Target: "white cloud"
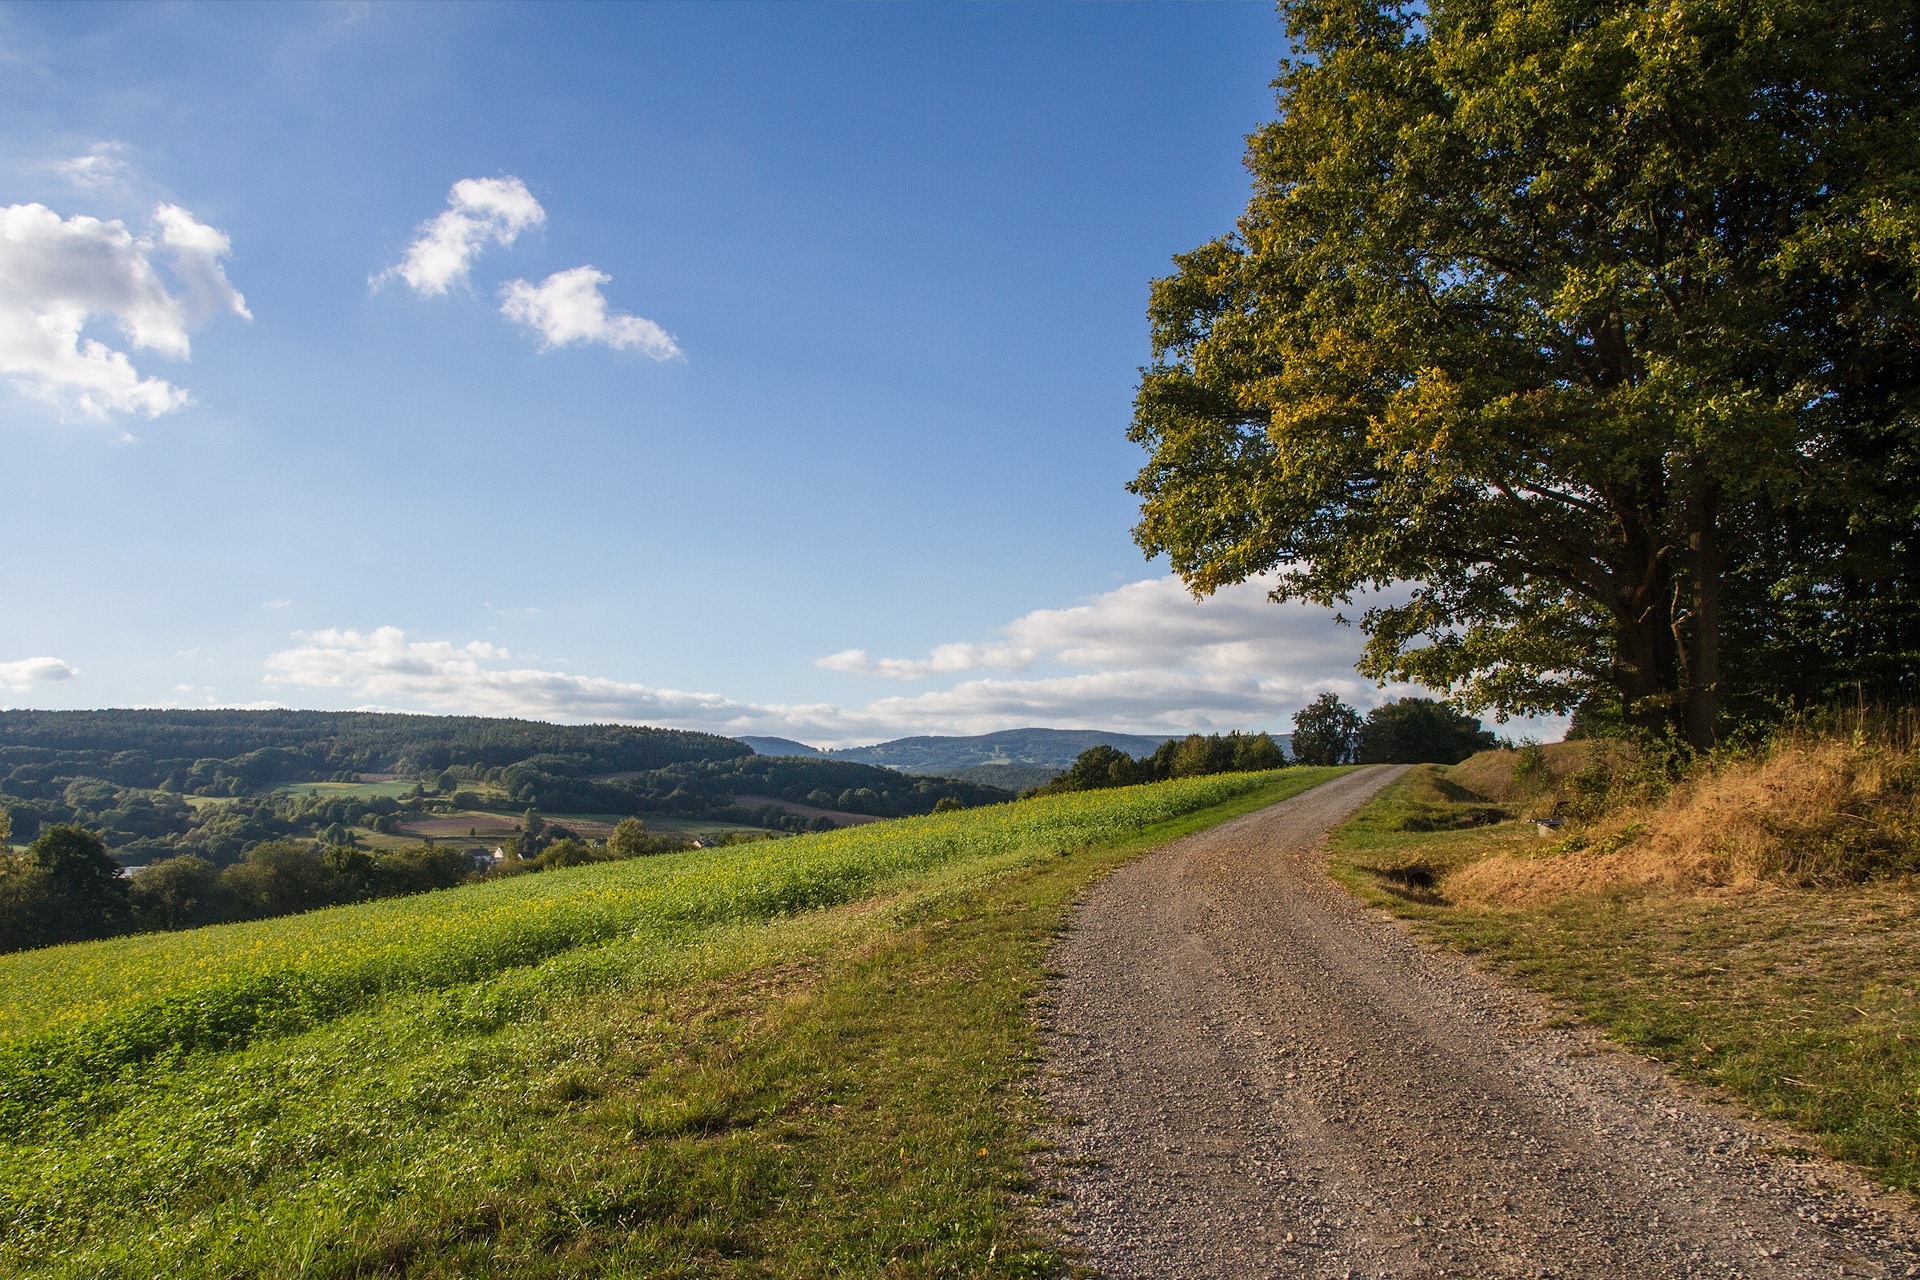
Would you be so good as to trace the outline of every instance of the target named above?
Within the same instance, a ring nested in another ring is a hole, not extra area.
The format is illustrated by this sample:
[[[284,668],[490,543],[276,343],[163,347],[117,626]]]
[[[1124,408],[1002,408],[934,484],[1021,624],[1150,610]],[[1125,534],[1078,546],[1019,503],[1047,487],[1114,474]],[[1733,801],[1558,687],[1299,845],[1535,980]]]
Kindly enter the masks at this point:
[[[187,331],[223,310],[251,320],[246,304],[218,265],[229,249],[227,237],[175,205],[159,205],[154,213],[160,239],[134,235],[123,223],[80,216],[64,219],[43,204],[0,206],[0,371],[12,376],[14,388],[95,419],[121,412],[155,417],[186,404],[187,392],[160,378],[142,378],[126,354],[82,333],[89,319],[111,319],[131,344],[184,360],[192,350]],[[158,248],[168,249],[183,296],[170,295],[153,265]]]
[[[499,666],[512,658],[508,651],[480,640],[459,646],[443,641],[409,641],[399,628],[382,627],[369,632],[334,629],[300,635],[298,646],[271,655],[266,663],[268,682],[346,691],[360,698],[439,711],[579,721],[643,721],[716,727],[762,710],[715,695],[680,692],[536,668]]]
[[[57,658],[41,656],[8,662],[0,662],[0,687],[16,693],[25,692],[34,685],[71,679],[79,674],[76,668]]]
[[[822,668],[899,680],[917,680],[932,675],[957,673],[984,667],[1017,670],[1030,666],[1036,656],[1033,649],[1017,646],[952,643],[935,647],[926,659],[871,658],[866,650],[857,648],[845,650],[816,660],[816,665]]]
[[[448,197],[449,208],[420,226],[401,263],[371,278],[375,286],[396,275],[422,296],[443,296],[454,283],[465,283],[472,263],[489,241],[509,246],[523,230],[545,223],[545,210],[519,178],[508,178],[465,178],[454,183]]]
[[[246,320],[253,319],[243,297],[231,284],[219,260],[232,252],[229,236],[195,219],[188,211],[168,203],[157,206],[154,219],[160,224],[162,242],[173,251],[175,273],[185,291],[183,311],[189,324],[197,325],[225,312]]]
[[[106,142],[93,145],[88,154],[52,163],[51,167],[75,187],[88,190],[122,187],[132,176],[131,166],[120,156],[125,149],[123,144],[116,142]]]
[[[269,681],[345,693],[361,702],[426,710],[561,720],[646,723],[732,734],[771,733],[825,745],[842,745],[923,733],[967,734],[1034,725],[1171,733],[1256,727],[1286,729],[1292,712],[1327,689],[1363,707],[1388,696],[1352,671],[1360,640],[1356,631],[1335,626],[1330,610],[1270,604],[1258,582],[1197,603],[1172,579],[1155,579],[1120,588],[1073,607],[1032,613],[1006,626],[1007,642],[941,645],[922,659],[874,659],[858,648],[818,660],[828,669],[895,679],[914,679],[986,669],[1018,671],[1043,662],[1058,670],[1033,676],[976,678],[924,693],[879,698],[855,709],[828,704],[751,703],[716,694],[663,689],[514,662],[506,650],[480,642],[411,641],[398,629],[314,632],[267,661]]]
[[[611,312],[600,287],[612,278],[589,265],[553,273],[537,286],[519,278],[503,285],[501,314],[530,328],[541,336],[544,349],[579,343],[599,344],[618,349],[634,348],[655,361],[675,359],[683,354],[673,337],[657,323],[641,317]]]
[[[1332,610],[1296,602],[1277,606],[1267,598],[1273,582],[1258,578],[1196,601],[1176,576],[1134,582],[1069,608],[1034,611],[1001,628],[1008,641],[988,645],[956,643],[937,646],[925,659],[871,658],[864,649],[851,649],[816,660],[824,668],[909,681],[981,668],[1024,669],[1042,659],[1069,667],[1177,669],[1222,676],[1259,672],[1312,670],[1323,675],[1349,674],[1360,645],[1356,631],[1336,626]]]
[[[0,207],[0,368],[20,390],[96,419],[118,411],[154,417],[188,403],[188,393],[160,378],[141,376],[126,354],[82,333],[91,319],[112,320],[132,346],[184,360],[190,355],[189,330],[222,311],[251,319],[243,298],[227,279],[219,261],[231,250],[228,237],[174,205],[159,205],[154,214],[160,240],[132,234],[121,221],[79,216],[65,219],[39,203]],[[184,289],[179,297],[169,291],[155,268],[154,257],[164,248]]]

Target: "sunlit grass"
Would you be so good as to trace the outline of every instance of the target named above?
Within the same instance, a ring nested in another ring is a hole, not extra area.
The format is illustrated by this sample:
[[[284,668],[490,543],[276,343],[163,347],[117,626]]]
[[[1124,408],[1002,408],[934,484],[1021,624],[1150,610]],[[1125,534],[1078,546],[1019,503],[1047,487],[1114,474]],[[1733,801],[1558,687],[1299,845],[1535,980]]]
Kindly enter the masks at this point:
[[[31,1053],[94,1044],[93,1074],[71,1074],[32,1111],[16,1110],[0,1158],[0,1270],[55,1275],[1031,1275],[1052,1273],[1055,1259],[1023,1229],[1018,1197],[1032,1107],[1020,1087],[1034,1049],[1029,1007],[1051,933],[1080,886],[1147,845],[1306,789],[1330,770],[1188,780],[882,824],[827,835],[587,868],[273,921],[10,956],[4,975],[14,1082],[31,1077]],[[171,1019],[198,1000],[213,1009],[247,991],[276,993],[281,1011],[210,1047],[188,1048]],[[157,1015],[136,1047],[97,1035]],[[30,990],[64,972],[64,994]]]

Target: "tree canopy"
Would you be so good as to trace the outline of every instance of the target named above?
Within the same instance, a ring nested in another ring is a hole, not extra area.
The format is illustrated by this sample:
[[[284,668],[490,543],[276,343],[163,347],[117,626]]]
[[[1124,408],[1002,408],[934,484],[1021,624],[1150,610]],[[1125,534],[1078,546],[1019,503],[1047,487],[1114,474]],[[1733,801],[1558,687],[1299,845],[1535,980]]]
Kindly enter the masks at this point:
[[[1494,735],[1482,727],[1479,721],[1431,698],[1408,697],[1374,707],[1360,727],[1354,759],[1361,764],[1390,763],[1425,763],[1456,764],[1473,754],[1499,745]]]
[[[1295,761],[1302,764],[1326,766],[1351,762],[1356,749],[1363,723],[1359,714],[1331,692],[1326,692],[1295,714],[1291,740]]]
[[[1299,59],[1281,65],[1278,117],[1249,140],[1254,195],[1235,232],[1184,255],[1151,295],[1154,359],[1139,388],[1132,434],[1152,455],[1132,487],[1143,501],[1136,539],[1201,593],[1272,571],[1278,597],[1338,604],[1380,587],[1365,612],[1363,674],[1446,690],[1462,706],[1525,714],[1610,706],[1638,727],[1711,745],[1720,719],[1861,684],[1885,697],[1914,697],[1920,642],[1920,429],[1914,408],[1920,364],[1920,48],[1913,6],[1888,0],[1282,0]]]

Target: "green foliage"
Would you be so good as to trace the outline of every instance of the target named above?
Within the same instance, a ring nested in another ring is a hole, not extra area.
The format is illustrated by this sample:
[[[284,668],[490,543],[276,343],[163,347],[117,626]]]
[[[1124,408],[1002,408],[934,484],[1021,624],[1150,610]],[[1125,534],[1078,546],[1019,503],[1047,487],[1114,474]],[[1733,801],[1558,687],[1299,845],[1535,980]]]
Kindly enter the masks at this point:
[[[1362,720],[1356,711],[1342,702],[1335,693],[1326,692],[1295,715],[1291,742],[1296,762],[1313,765],[1332,765],[1350,762],[1354,757],[1362,727]]]
[[[1333,603],[1387,583],[1409,584],[1405,600],[1367,609],[1364,674],[1450,690],[1463,706],[1530,714],[1611,699],[1645,733],[1674,729],[1698,749],[1715,742],[1717,709],[1764,716],[1861,680],[1887,700],[1913,700],[1920,647],[1920,364],[1915,302],[1920,283],[1920,47],[1912,5],[1884,0],[1439,0],[1429,4],[1285,0],[1280,10],[1301,57],[1281,66],[1281,114],[1248,144],[1256,190],[1236,232],[1185,255],[1152,293],[1155,360],[1138,390],[1133,435],[1152,455],[1132,488],[1143,500],[1137,539],[1202,592],[1273,570],[1281,597]]]
[[[1233,775],[880,825],[799,840],[630,861],[463,888],[429,905],[418,899],[336,909],[279,922],[128,939],[0,959],[0,1056],[108,1021],[141,1035],[134,1009],[202,999],[208,1020],[222,1015],[231,984],[285,966],[283,1008],[307,1000],[283,1033],[130,1061],[107,1049],[81,1094],[34,1115],[11,1111],[0,1137],[0,1272],[41,1276],[419,1276],[966,1275],[998,1280],[1053,1274],[1057,1264],[1025,1235],[1020,1197],[1034,1108],[1019,1085],[1034,1052],[1031,1012],[1049,937],[1085,883],[1139,849],[1305,789],[1326,776],[1299,769],[1280,776]],[[607,931],[543,954],[511,932],[488,933],[495,951],[464,980],[389,967],[361,969],[361,1003],[328,1009],[344,964],[372,964],[369,948],[412,946],[427,953],[511,919],[538,933],[562,910],[607,916]],[[782,914],[760,890],[782,861],[799,859],[815,888],[869,898],[858,910]],[[820,857],[876,862],[851,880]]]
[[[131,922],[129,888],[98,835],[73,825],[57,825],[44,830],[22,855],[0,860],[0,951],[39,946],[102,936],[124,930]]]
[[[1261,771],[1285,767],[1287,757],[1266,732],[1247,735],[1235,731],[1225,735],[1194,735],[1164,741],[1150,756],[1137,760],[1104,743],[1083,751],[1074,764],[1047,783],[1026,793],[1027,797],[1131,785],[1221,773]]]
[[[220,870],[206,860],[190,854],[153,863],[132,877],[131,900],[134,927],[141,930],[175,930],[213,923],[234,917],[229,894],[222,883]]]
[[[1361,727],[1354,759],[1360,763],[1426,763],[1453,764],[1499,744],[1493,734],[1481,728],[1480,722],[1430,698],[1410,697],[1380,705],[1370,711]]]
[[[618,823],[607,842],[607,848],[611,856],[618,858],[636,857],[672,851],[686,846],[683,841],[649,832],[638,818],[627,818]]]
[[[751,756],[677,764],[623,778],[598,778],[581,775],[570,761],[536,756],[502,771],[501,784],[514,804],[533,804],[549,812],[661,814],[727,820],[750,818],[768,825],[792,827],[806,822],[775,806],[742,808],[736,796],[762,796],[877,817],[898,817],[929,813],[942,798],[951,798],[968,807],[1011,800],[1012,793],[994,787],[938,777],[906,775],[891,769],[828,758]]]
[[[713,851],[697,851],[487,882],[427,899],[399,898],[277,920],[95,943],[73,952],[35,951],[0,959],[0,989],[10,993],[0,1009],[0,1132],[25,1132],[56,1121],[49,1108],[85,1107],[89,1081],[100,1071],[166,1062],[176,1053],[228,1048],[319,1024],[402,991],[440,990],[626,936],[673,937],[678,931],[779,916],[868,897],[895,879],[962,859],[1020,851],[1026,856],[1066,856],[1089,844],[1218,803],[1271,780],[1268,775],[1239,773],[1108,795],[1074,795]],[[36,974],[60,979],[35,990]]]

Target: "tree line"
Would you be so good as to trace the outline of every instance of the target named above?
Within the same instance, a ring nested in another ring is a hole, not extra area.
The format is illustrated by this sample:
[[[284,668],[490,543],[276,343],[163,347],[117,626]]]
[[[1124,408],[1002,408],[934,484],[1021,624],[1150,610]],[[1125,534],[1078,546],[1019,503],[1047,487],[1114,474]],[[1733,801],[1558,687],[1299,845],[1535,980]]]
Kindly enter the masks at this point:
[[[1295,714],[1291,739],[1294,765],[1336,765],[1352,763],[1456,763],[1481,750],[1499,746],[1499,740],[1475,719],[1433,699],[1406,697],[1376,707],[1364,717],[1332,693],[1326,693]],[[1024,794],[1034,796],[1128,785],[1216,773],[1280,768],[1290,764],[1286,753],[1267,733],[1233,734],[1197,735],[1167,740],[1149,756],[1136,759],[1105,744],[1088,749],[1051,781]]]
[[[623,819],[604,843],[594,844],[529,810],[517,835],[506,842],[500,862],[489,861],[485,850],[425,844],[387,851],[280,840],[255,843],[238,862],[222,867],[192,853],[171,857],[128,873],[97,833],[75,824],[57,824],[40,833],[21,855],[0,855],[0,952],[123,935],[276,917],[329,907],[448,888],[478,879],[526,874],[687,849],[691,841],[648,831],[638,819]],[[11,840],[8,815],[0,809],[0,848]]]
[[[25,785],[82,775],[124,786],[205,795],[237,795],[289,782],[333,780],[344,774],[374,773],[419,776],[461,765],[484,773],[541,755],[574,760],[586,774],[644,770],[694,760],[724,759],[752,754],[743,742],[711,734],[621,725],[561,725],[509,719],[360,712],[112,710],[98,711],[0,711],[0,777]]]

